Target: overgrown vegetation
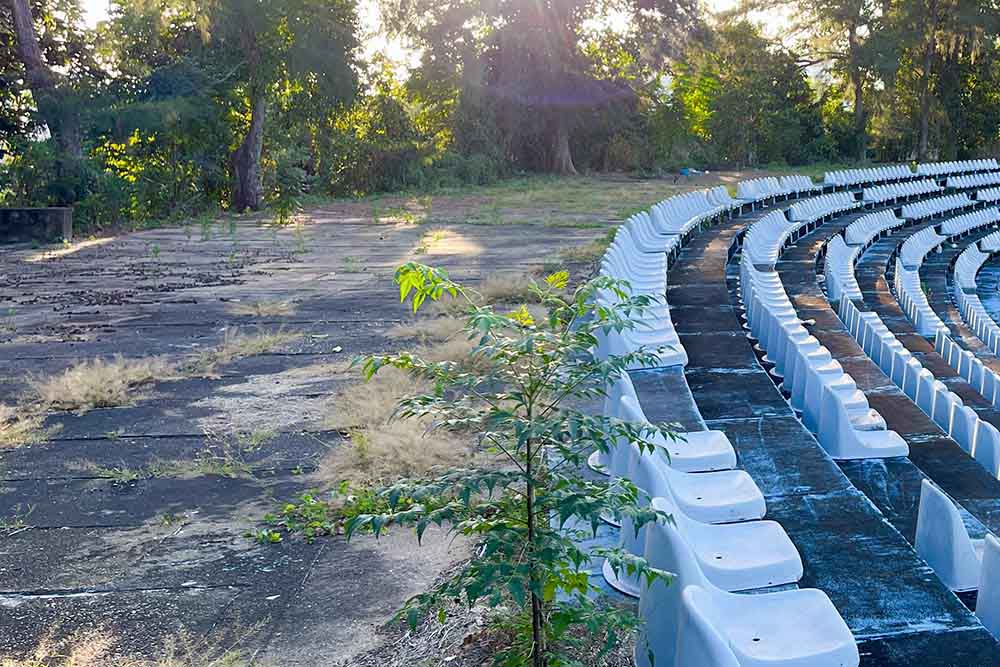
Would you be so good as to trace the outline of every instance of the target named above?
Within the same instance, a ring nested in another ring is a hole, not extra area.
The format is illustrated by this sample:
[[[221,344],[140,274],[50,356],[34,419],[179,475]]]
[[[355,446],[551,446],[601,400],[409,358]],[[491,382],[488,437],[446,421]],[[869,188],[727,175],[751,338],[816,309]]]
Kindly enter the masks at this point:
[[[83,361],[72,366],[61,373],[46,378],[36,377],[28,379],[34,402],[48,409],[84,411],[97,408],[114,407],[132,404],[141,397],[145,388],[155,382],[178,377],[179,372],[175,365],[160,357],[129,359],[118,355],[109,360],[98,358]]]
[[[271,330],[259,329],[249,333],[235,327],[226,329],[222,343],[216,347],[201,353],[195,361],[186,368],[187,372],[195,374],[212,374],[217,366],[231,363],[237,359],[270,353],[301,338],[301,334],[287,331],[283,329]]]
[[[0,667],[244,667],[249,665],[250,656],[243,648],[244,643],[251,637],[259,632],[259,626],[238,632],[232,639],[222,640],[211,635],[201,636],[185,632],[168,637],[157,652],[156,657],[148,658],[121,652],[118,647],[120,641],[109,631],[104,629],[80,631],[61,637],[57,631],[50,631],[40,639],[35,647],[20,657],[0,657]]]
[[[0,403],[0,450],[43,442],[58,431],[58,427],[43,428],[44,417],[36,412]]]
[[[237,316],[246,316],[258,318],[273,317],[284,317],[294,315],[297,311],[297,307],[294,302],[287,300],[277,300],[273,301],[265,301],[235,302],[228,304],[226,310],[231,314]]]
[[[445,7],[433,0],[380,5],[379,14],[360,22],[355,0],[283,0],[262,4],[246,0],[111,2],[109,20],[95,29],[82,22],[81,0],[13,0],[0,6],[0,24],[9,38],[0,42],[0,187],[0,205],[75,205],[75,220],[84,228],[175,220],[269,206],[282,224],[291,221],[306,198],[477,186],[530,172],[561,173],[622,171],[649,176],[687,166],[710,169],[970,157],[995,151],[1000,110],[999,22],[995,13],[967,0],[896,0],[886,3],[804,0],[748,2],[724,16],[709,15],[693,0],[618,3],[611,21],[603,4],[573,0],[564,5],[493,4],[467,0]],[[380,36],[412,49],[413,61],[404,65],[376,52],[360,62],[356,46]],[[503,207],[486,202],[468,220],[491,225],[506,219]],[[786,24],[780,39],[765,37],[756,22]],[[415,220],[413,212],[403,208],[385,218]]]
[[[569,293],[567,273],[550,274],[542,285],[530,284],[532,296],[545,307],[545,316],[537,319],[524,306],[504,315],[478,303],[479,296],[451,281],[445,273],[419,264],[407,264],[395,274],[403,300],[410,299],[416,312],[424,304],[449,296],[467,304],[466,335],[473,340],[474,372],[466,362],[428,360],[416,352],[370,356],[363,361],[364,373],[380,398],[392,400],[377,389],[381,377],[399,385],[403,397],[384,411],[423,440],[414,447],[426,450],[457,436],[469,437],[471,450],[465,461],[431,468],[427,475],[391,479],[381,488],[350,496],[352,485],[344,481],[329,498],[312,493],[284,505],[266,520],[270,526],[256,535],[260,541],[280,541],[285,533],[303,534],[309,539],[343,530],[349,537],[362,529],[378,535],[391,525],[413,525],[419,540],[432,523],[480,543],[478,555],[429,590],[409,600],[399,614],[413,625],[429,615],[444,619],[453,600],[470,606],[482,603],[509,631],[509,641],[494,655],[497,664],[548,666],[576,664],[574,654],[596,642],[598,658],[632,633],[637,622],[633,611],[615,606],[602,597],[587,576],[591,557],[606,557],[614,567],[651,578],[665,575],[618,549],[586,549],[579,540],[598,528],[602,511],[633,518],[638,526],[657,518],[657,512],[638,506],[636,488],[626,481],[589,481],[580,471],[589,452],[626,438],[650,453],[652,436],[673,437],[666,427],[639,425],[581,412],[569,406],[571,400],[600,398],[609,379],[631,364],[653,363],[647,351],[599,362],[590,355],[598,329],[631,328],[629,316],[652,305],[648,297],[631,295],[624,283],[598,277]],[[593,306],[596,290],[608,290],[620,301],[614,306]],[[371,396],[359,391],[358,404],[370,402]]]

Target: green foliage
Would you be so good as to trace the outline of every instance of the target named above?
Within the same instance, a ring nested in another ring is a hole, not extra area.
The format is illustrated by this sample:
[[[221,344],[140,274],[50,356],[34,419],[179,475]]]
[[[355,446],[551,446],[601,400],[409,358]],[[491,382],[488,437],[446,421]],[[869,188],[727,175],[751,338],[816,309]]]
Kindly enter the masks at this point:
[[[483,465],[445,471],[426,479],[403,479],[374,493],[372,511],[351,512],[343,527],[348,537],[363,529],[379,535],[390,525],[412,525],[419,540],[432,524],[477,542],[477,556],[435,587],[410,599],[399,614],[412,624],[430,614],[443,615],[448,601],[513,607],[514,643],[497,655],[497,664],[522,665],[530,658],[550,667],[579,664],[574,657],[583,635],[600,637],[607,651],[636,627],[635,614],[607,602],[587,577],[591,557],[606,557],[615,568],[649,578],[666,576],[619,549],[586,549],[580,541],[595,534],[604,513],[630,517],[638,528],[658,518],[658,513],[639,504],[636,488],[625,480],[592,481],[580,473],[592,450],[608,451],[611,442],[632,440],[648,455],[654,451],[653,436],[674,437],[667,427],[636,424],[582,412],[570,406],[579,399],[600,399],[609,380],[633,363],[650,364],[654,356],[645,350],[600,362],[589,355],[600,331],[631,329],[633,316],[653,305],[649,297],[632,295],[626,283],[598,277],[567,294],[568,275],[563,271],[530,288],[548,314],[539,322],[524,308],[504,315],[476,304],[477,300],[443,271],[411,262],[395,272],[401,300],[411,302],[415,310],[446,295],[468,302],[466,333],[477,342],[470,356],[478,363],[430,362],[410,353],[370,356],[361,363],[367,379],[388,367],[399,369],[434,387],[433,392],[406,397],[398,406],[397,418],[431,420],[434,430],[452,430],[477,434],[478,445],[488,457]],[[595,305],[598,292],[607,293],[616,306]],[[325,513],[314,531],[327,529]]]

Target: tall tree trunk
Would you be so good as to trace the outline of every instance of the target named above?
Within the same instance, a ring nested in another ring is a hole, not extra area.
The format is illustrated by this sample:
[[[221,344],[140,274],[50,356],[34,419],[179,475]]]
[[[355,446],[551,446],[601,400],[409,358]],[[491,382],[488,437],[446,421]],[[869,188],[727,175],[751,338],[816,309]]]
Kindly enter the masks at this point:
[[[862,162],[866,159],[867,140],[865,111],[863,97],[863,78],[859,60],[857,37],[857,26],[852,25],[848,38],[850,65],[850,76],[854,93],[854,106],[853,110],[855,135],[857,143],[857,159]]]
[[[564,175],[578,175],[573,163],[569,141],[569,129],[565,120],[557,117],[555,131],[553,138],[551,172]]]
[[[233,180],[232,208],[239,213],[249,209],[256,211],[261,209],[263,204],[263,192],[260,168],[266,112],[266,91],[264,86],[258,86],[251,95],[251,123],[248,131],[241,144],[231,157],[231,164]]]
[[[918,144],[918,159],[922,161],[927,159],[929,144],[929,129],[931,98],[931,71],[935,46],[935,34],[937,26],[937,0],[932,0],[929,7],[928,20],[932,22],[929,28],[922,60],[923,75],[920,103],[919,133]]]
[[[17,55],[25,69],[25,78],[39,113],[49,130],[58,150],[56,169],[58,177],[62,180],[75,173],[78,162],[82,155],[82,134],[79,110],[70,93],[58,85],[57,78],[46,63],[37,38],[31,8],[28,0],[10,0],[17,43]],[[67,200],[59,203],[73,203]]]

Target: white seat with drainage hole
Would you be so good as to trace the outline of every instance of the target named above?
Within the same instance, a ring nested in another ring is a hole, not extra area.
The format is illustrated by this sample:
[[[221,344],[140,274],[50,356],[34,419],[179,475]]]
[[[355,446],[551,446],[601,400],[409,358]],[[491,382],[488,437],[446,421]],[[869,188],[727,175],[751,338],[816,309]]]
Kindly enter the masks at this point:
[[[657,435],[649,438],[650,442],[669,453],[669,461],[664,458],[664,463],[682,472],[702,472],[733,469],[737,464],[736,454],[725,433],[718,431],[685,432],[680,434],[685,440],[672,441],[662,436]],[[620,400],[620,418],[624,421],[649,424],[636,398],[624,394]],[[663,457],[662,451],[658,450],[658,454]]]
[[[773,521],[754,521],[716,525],[699,522],[685,515],[670,497],[655,497],[651,503],[655,509],[673,517],[677,530],[690,548],[701,569],[712,584],[726,591],[740,591],[795,583],[802,577],[803,569],[799,554],[781,525]]]
[[[808,589],[749,596],[714,593],[702,586],[690,585],[682,591],[679,638],[674,667],[856,667],[860,662],[860,656],[853,636],[825,593],[816,589]],[[711,632],[689,631],[696,616],[705,628],[711,628]]]
[[[924,479],[921,484],[921,489],[914,546],[919,556],[927,562],[946,586],[953,591],[966,591],[976,589],[979,582],[983,545],[983,540],[974,540],[970,538],[958,510],[950,499],[928,480]]]
[[[715,508],[726,507],[725,511],[705,512],[710,507],[703,499],[711,498],[730,499],[738,495],[716,484],[714,493],[711,484],[692,479],[713,473],[699,475],[680,473],[666,468],[648,450],[644,452],[632,444],[629,478],[639,491],[639,505],[644,506],[652,500],[653,508],[671,514],[700,558],[709,560],[707,572],[713,583],[727,590],[767,587],[796,582],[802,575],[802,562],[794,546],[781,526],[772,521],[756,521],[765,514],[764,498],[758,491],[744,506],[715,504]],[[621,521],[621,548],[637,556],[643,556],[648,524],[638,530],[626,516]],[[636,598],[639,594],[639,577],[621,571],[616,574],[610,564],[605,562],[601,570],[606,581],[622,593]],[[689,516],[682,508],[690,508],[712,520],[700,521]],[[734,475],[726,474],[729,481],[734,480]],[[750,521],[746,523],[727,523],[731,521]],[[745,480],[737,479],[743,487]]]
[[[740,666],[821,667],[856,667],[860,661],[854,637],[827,596],[815,589],[752,594],[740,594],[723,591],[711,583],[678,528],[665,521],[658,521],[647,528],[645,558],[652,567],[673,573],[671,581],[643,581],[638,612],[642,622],[634,656],[637,667],[650,667],[654,665],[676,665],[682,667],[709,667],[703,663],[678,663],[679,633],[683,591],[691,587],[702,589],[697,607],[706,609],[705,615],[724,638]]]

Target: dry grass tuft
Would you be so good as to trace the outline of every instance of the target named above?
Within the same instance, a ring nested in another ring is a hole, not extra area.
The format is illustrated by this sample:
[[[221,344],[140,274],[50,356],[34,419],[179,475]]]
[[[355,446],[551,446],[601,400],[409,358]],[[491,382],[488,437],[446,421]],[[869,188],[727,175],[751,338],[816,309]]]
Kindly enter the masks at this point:
[[[404,340],[417,340],[421,342],[438,342],[445,341],[455,336],[459,335],[466,323],[465,318],[452,315],[443,315],[436,317],[428,317],[395,326],[386,333],[389,338]]]
[[[155,381],[178,377],[178,370],[174,365],[159,357],[140,359],[126,359],[118,355],[110,360],[98,359],[80,362],[59,374],[48,378],[29,378],[29,385],[38,402],[46,409],[56,409],[85,411],[89,409],[129,405],[142,396],[142,389]]]
[[[230,363],[238,359],[268,353],[301,338],[301,334],[289,332],[280,329],[275,331],[260,331],[250,334],[243,333],[238,329],[227,329],[222,344],[216,348],[202,353],[193,364],[192,371],[196,373],[212,373],[217,365]]]
[[[586,244],[564,248],[559,251],[559,257],[562,262],[569,263],[580,263],[595,264],[600,261],[613,239],[615,231],[613,228],[605,235]]]
[[[281,317],[294,315],[297,311],[297,305],[291,301],[259,301],[257,302],[232,302],[227,307],[227,312],[236,316],[269,317]]]
[[[508,274],[494,274],[487,277],[478,287],[476,291],[481,295],[484,304],[492,305],[497,304],[511,304],[534,303],[537,299],[530,289],[531,279],[528,275],[506,273]]]
[[[0,449],[36,444],[48,439],[58,431],[58,427],[46,428],[42,427],[44,419],[40,414],[28,413],[11,406],[0,404]]]
[[[150,659],[121,654],[116,648],[117,641],[107,630],[80,631],[62,639],[56,639],[55,632],[51,631],[41,638],[32,652],[22,657],[0,657],[0,667],[243,667],[249,664],[249,657],[238,645],[260,630],[252,629],[238,636],[234,645],[185,633],[167,638],[156,656]]]
[[[471,438],[441,430],[427,433],[428,423],[420,424],[412,420],[392,420],[399,399],[420,390],[411,377],[400,371],[391,368],[380,371],[371,381],[353,386],[340,393],[334,401],[338,412],[326,421],[327,427],[342,428],[350,426],[348,440],[331,451],[321,464],[317,473],[321,478],[334,482],[346,480],[356,484],[388,482],[402,476],[423,475],[436,466],[456,465],[469,460],[473,454]]]
[[[441,430],[431,431],[429,421],[393,420],[398,402],[403,398],[429,389],[402,371],[392,368],[384,368],[369,381],[356,384],[341,391],[333,400],[334,414],[325,421],[325,428],[348,430],[350,440],[331,450],[317,472],[322,479],[334,482],[347,481],[364,484],[389,482],[403,476],[421,476],[438,466],[451,467],[468,463],[475,454],[472,435]],[[457,361],[473,364],[470,354],[475,343],[461,334],[443,342],[414,350],[415,355],[428,361]]]

